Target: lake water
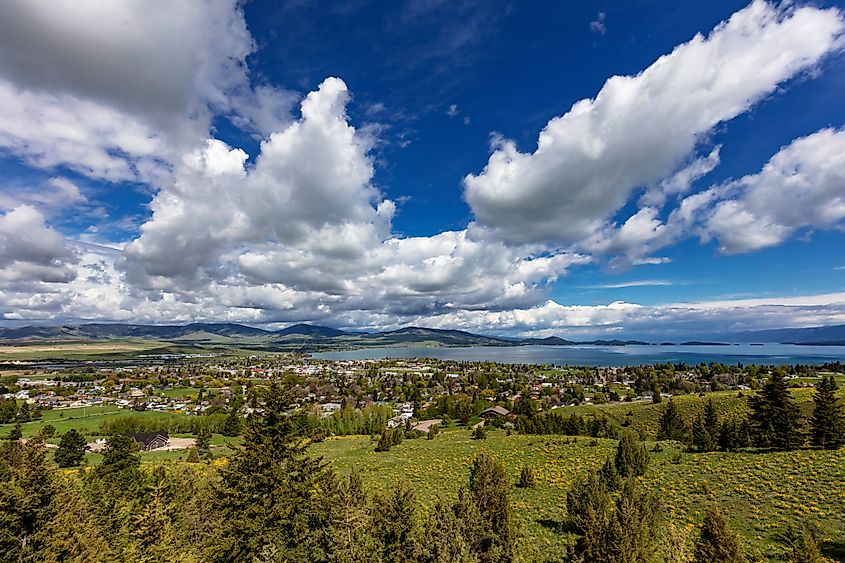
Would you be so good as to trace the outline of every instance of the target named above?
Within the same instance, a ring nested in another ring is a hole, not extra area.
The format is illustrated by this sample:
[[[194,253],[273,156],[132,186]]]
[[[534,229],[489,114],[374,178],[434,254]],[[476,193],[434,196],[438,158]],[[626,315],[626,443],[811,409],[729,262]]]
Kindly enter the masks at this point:
[[[845,362],[845,346],[801,346],[782,344],[771,344],[759,345],[740,344],[724,346],[641,346],[517,346],[513,347],[403,348],[371,348],[311,354],[313,358],[336,360],[349,360],[395,358],[428,358],[464,361],[488,361],[502,363],[563,364],[583,366],[608,367],[672,362],[676,363],[697,364],[701,362],[718,362],[726,364],[820,364],[837,360]]]

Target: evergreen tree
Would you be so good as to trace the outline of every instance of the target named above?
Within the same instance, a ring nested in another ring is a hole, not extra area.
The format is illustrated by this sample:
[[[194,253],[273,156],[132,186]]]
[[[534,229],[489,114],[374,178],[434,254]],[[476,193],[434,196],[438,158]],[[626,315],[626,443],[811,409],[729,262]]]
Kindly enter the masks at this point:
[[[188,454],[186,458],[187,463],[200,463],[200,457],[196,446],[192,446],[188,448]]]
[[[8,400],[0,398],[0,424],[6,424],[14,421],[17,411],[17,404],[15,399],[8,399]]]
[[[732,420],[728,420],[721,424],[718,441],[719,447],[726,451],[735,451],[741,448],[749,447],[751,445],[750,428],[749,422],[745,420],[738,422]]]
[[[128,551],[131,559],[140,563],[152,563],[167,560],[172,553],[176,543],[176,531],[171,524],[172,514],[168,497],[168,487],[162,468],[157,468],[152,476],[153,482],[147,486],[143,508],[132,517],[132,528],[131,533],[133,541]]]
[[[0,448],[0,527],[0,561],[26,561],[37,560],[44,537],[40,532],[52,516],[53,481],[54,473],[47,463],[47,451],[43,438],[40,434],[36,434],[25,443],[17,442],[4,442]]]
[[[484,425],[478,425],[473,429],[471,433],[470,438],[474,440],[481,440],[486,439],[487,434]]]
[[[58,447],[54,455],[54,459],[58,466],[62,468],[75,467],[80,465],[84,458],[87,447],[85,438],[75,429],[71,429],[63,434]]]
[[[612,549],[611,560],[620,563],[645,563],[652,560],[653,549],[660,512],[659,503],[654,495],[642,491],[635,480],[630,478],[625,481],[617,498],[613,520],[609,530],[607,540]]]
[[[598,476],[607,490],[611,492],[617,491],[622,487],[622,480],[616,468],[615,457],[608,457],[598,472]]]
[[[268,548],[280,554],[279,559],[303,561],[322,561],[327,551],[326,541],[331,525],[332,492],[338,488],[332,484],[335,478],[323,461],[307,454],[309,426],[306,413],[300,409],[289,413],[296,401],[289,388],[274,380],[268,386],[262,415],[252,416],[245,430],[243,444],[221,470],[221,482],[216,493],[215,504],[222,520],[217,536],[210,542],[208,558],[213,561],[250,561]]]
[[[41,531],[42,546],[38,554],[37,559],[46,563],[108,563],[118,559],[112,552],[104,538],[82,489],[81,482],[73,476],[61,477],[56,475],[52,505],[57,508],[51,511],[52,517]]]
[[[211,433],[206,425],[202,425],[196,432],[195,446],[198,454],[202,459],[210,459],[212,455],[210,449]]]
[[[8,440],[13,441],[19,441],[22,437],[22,430],[20,422],[17,422],[10,431],[8,436]]]
[[[331,560],[342,562],[361,562],[374,560],[378,551],[378,544],[371,534],[373,518],[360,475],[354,471],[345,482],[336,482],[336,488],[331,496],[334,506],[331,512],[331,527],[326,536],[328,540],[328,550]]]
[[[31,421],[31,414],[29,405],[27,402],[23,402],[20,406],[16,415],[16,421],[20,423],[26,423]]]
[[[520,473],[520,476],[517,482],[517,486],[521,488],[534,488],[536,485],[536,478],[532,467],[528,465],[524,465]]]
[[[122,434],[114,434],[107,439],[106,445],[103,451],[103,460],[96,469],[96,474],[101,477],[120,474],[121,472],[128,471],[137,470],[140,464],[140,457],[136,454],[137,446],[135,441],[131,438]]]
[[[745,563],[746,559],[737,534],[730,526],[728,522],[716,504],[712,504],[705,515],[698,540],[695,547],[695,563]]]
[[[637,436],[633,431],[625,430],[620,437],[615,456],[614,462],[618,475],[624,479],[644,475],[650,460],[648,450],[639,441]]]
[[[413,561],[417,550],[417,544],[415,540],[416,524],[416,496],[413,489],[409,485],[400,482],[395,484],[388,493],[378,493],[373,500],[373,535],[378,543],[381,561],[388,563],[402,563],[406,561]]]
[[[242,421],[237,409],[231,409],[225,421],[221,432],[224,436],[231,437],[236,437],[242,432]]]
[[[845,422],[842,407],[838,402],[836,395],[838,387],[833,375],[821,377],[820,381],[816,384],[816,391],[814,397],[814,408],[810,423],[811,431],[811,444],[824,449],[837,449],[845,443]]]
[[[707,424],[704,416],[699,416],[696,420],[693,426],[692,439],[693,444],[696,450],[700,452],[709,452],[715,450],[718,442],[711,429]]]
[[[581,561],[609,563],[644,563],[651,560],[659,515],[659,507],[656,496],[642,492],[633,478],[625,479],[617,498],[613,498],[595,471],[585,479],[575,483],[567,494],[567,509],[570,526],[579,536],[575,546],[575,553]]]
[[[464,527],[451,506],[439,500],[435,505],[426,523],[418,549],[416,559],[421,563],[476,563],[479,559],[471,552],[465,537]]]
[[[463,518],[464,525],[469,524],[470,528],[465,529],[465,537],[471,549],[478,557],[480,562],[485,563],[508,562],[514,559],[518,532],[512,513],[510,498],[510,486],[504,466],[487,453],[481,453],[475,459],[470,471],[469,485],[465,495],[458,500],[474,505],[468,509],[458,510],[467,514],[477,512],[479,526],[472,528],[472,516]]]
[[[686,442],[688,433],[686,423],[678,410],[676,402],[670,398],[660,418],[657,439],[660,440],[674,440],[682,442]]]
[[[808,526],[803,525],[799,527],[791,527],[783,534],[783,538],[788,547],[791,552],[791,557],[790,561],[804,563],[825,563],[826,559],[822,555],[819,549],[815,536]]]
[[[751,397],[749,403],[752,410],[750,421],[753,432],[755,445],[762,447],[768,447],[787,450],[802,446],[803,440],[800,409],[791,398],[783,373],[779,370],[775,370],[770,379],[756,397]]]

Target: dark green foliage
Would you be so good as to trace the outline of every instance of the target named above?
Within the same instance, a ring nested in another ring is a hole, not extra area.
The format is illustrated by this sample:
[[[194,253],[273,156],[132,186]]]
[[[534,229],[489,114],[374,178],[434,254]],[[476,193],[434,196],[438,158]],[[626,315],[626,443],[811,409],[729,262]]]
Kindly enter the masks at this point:
[[[622,479],[620,476],[615,464],[615,459],[609,457],[600,469],[598,475],[602,482],[609,491],[616,491],[620,489],[622,485]]]
[[[617,561],[621,563],[647,562],[652,560],[655,537],[660,514],[660,508],[657,498],[652,494],[642,491],[635,479],[627,479],[622,487],[616,502],[615,511],[612,518],[608,541],[612,550],[612,557],[607,561]]]
[[[311,458],[306,453],[309,429],[307,414],[301,411],[289,412],[295,401],[288,388],[275,380],[267,389],[262,416],[252,417],[244,433],[244,443],[221,471],[221,480],[214,503],[222,521],[216,537],[210,544],[208,559],[215,561],[249,561],[271,551],[279,560],[318,561],[325,556],[331,527],[332,491],[336,490],[334,475],[320,459]]]
[[[48,439],[54,437],[56,432],[56,428],[51,424],[46,424],[46,425],[42,427],[41,432],[44,436],[44,437]]]
[[[720,427],[717,413],[711,399],[706,403],[703,415],[698,417],[693,425],[692,440],[697,451],[702,452],[714,451],[718,446]]]
[[[608,508],[610,501],[610,493],[596,472],[591,472],[586,478],[576,481],[567,492],[566,499],[566,504],[569,526],[574,532],[583,536],[600,526],[607,517]],[[589,537],[586,541],[592,541]]]
[[[808,526],[804,525],[799,527],[789,527],[781,538],[787,546],[791,553],[791,557],[790,561],[805,563],[824,563],[825,561],[819,549],[815,534]]]
[[[29,404],[27,402],[23,402],[20,406],[17,412],[16,419],[17,422],[22,423],[30,422],[32,418],[31,416]]]
[[[242,430],[242,420],[239,413],[236,409],[232,409],[227,416],[220,433],[228,437],[234,437],[239,435]]]
[[[688,440],[689,430],[686,422],[681,415],[674,400],[670,399],[667,404],[660,418],[657,440],[675,440],[681,442],[685,442]]]
[[[211,457],[210,445],[211,439],[211,431],[206,427],[200,427],[196,433],[195,446],[198,456],[203,459],[210,459]]]
[[[804,443],[804,437],[802,432],[800,410],[791,397],[783,373],[779,370],[775,370],[771,377],[757,396],[750,398],[749,402],[752,412],[749,419],[752,428],[754,443],[756,446],[786,450],[798,448]]]
[[[480,424],[474,428],[471,433],[470,438],[474,440],[482,440],[487,437],[487,433],[485,428],[483,424]]]
[[[717,505],[713,503],[706,513],[703,521],[699,537],[695,546],[695,563],[746,563],[746,558],[737,534],[731,527]]]
[[[63,434],[58,447],[54,455],[54,459],[58,466],[62,468],[75,467],[81,464],[84,459],[87,446],[85,438],[75,429],[71,429]]]
[[[429,427],[429,428],[427,432],[426,439],[429,440],[433,440],[437,435],[439,431],[439,426],[435,424],[434,424]]]
[[[586,479],[576,482],[567,494],[567,508],[570,529],[579,535],[575,548],[576,555],[584,562],[626,563],[631,562],[644,563],[651,560],[660,512],[659,505],[655,496],[644,492],[639,488],[635,479],[624,480],[617,497],[613,497],[598,474],[593,472]]]
[[[200,456],[196,447],[197,446],[193,446],[188,449],[188,454],[186,458],[186,462],[191,463],[200,463]]]
[[[21,425],[18,421],[13,427],[10,431],[8,436],[8,440],[12,441],[16,441],[22,439],[22,432]]]
[[[822,377],[816,385],[813,413],[810,422],[812,445],[825,449],[837,449],[845,443],[845,420],[842,407],[838,402],[836,395],[838,388],[835,378],[831,375]]]
[[[525,465],[520,472],[520,476],[517,482],[517,486],[521,488],[534,488],[536,485],[536,479],[534,471],[531,466]]]
[[[327,501],[333,503],[333,508],[330,513],[330,526],[325,535],[327,542],[327,553],[331,560],[338,561],[361,562],[374,560],[379,548],[372,534],[374,518],[362,482],[358,473],[353,472],[346,481],[337,482]],[[311,551],[314,556],[320,556],[320,548]],[[387,551],[393,547],[387,546]]]
[[[652,394],[652,401],[655,405],[662,402],[662,397],[659,391],[660,390],[654,390]]]
[[[421,563],[474,563],[479,560],[470,552],[469,546],[464,538],[464,525],[457,517],[452,507],[442,502],[437,502],[425,525],[419,545],[416,559]]]
[[[518,432],[522,434],[554,434],[576,436],[587,436],[601,438],[616,438],[619,429],[607,416],[599,416],[583,417],[577,414],[566,416],[559,412],[549,411],[536,414],[530,417],[521,415],[517,417],[515,425]]]
[[[385,452],[389,451],[391,447],[401,444],[405,434],[401,428],[395,428],[393,429],[385,429],[382,433],[378,443],[375,449],[376,452]]]
[[[6,424],[14,421],[17,413],[17,403],[15,399],[0,399],[0,424]]]
[[[460,491],[457,513],[464,526],[464,536],[470,548],[482,563],[488,562],[492,563],[513,561],[518,533],[513,517],[510,499],[510,487],[504,467],[489,454],[481,453],[476,458],[471,468],[468,489]]]
[[[416,538],[416,497],[414,491],[407,483],[396,483],[388,493],[376,495],[373,500],[373,517],[372,528],[380,560],[386,563],[403,563],[407,561],[413,561],[418,549]]]
[[[732,420],[728,420],[721,424],[718,439],[718,446],[725,451],[735,451],[739,449],[751,446],[752,443],[750,425],[746,419],[739,422]]]
[[[160,467],[152,476],[152,482],[146,487],[143,508],[133,516],[131,530],[132,542],[128,550],[131,560],[146,563],[151,563],[166,560],[172,553],[177,533],[172,524],[172,509],[169,497],[169,489],[163,471]]]
[[[140,464],[140,458],[137,453],[137,445],[134,440],[125,435],[117,434],[110,436],[107,440],[106,445],[103,451],[103,462],[96,468],[96,472],[100,477],[112,474],[116,474],[126,470],[131,470],[136,469]]]
[[[43,541],[39,532],[51,518],[51,504],[53,492],[52,481],[53,474],[46,462],[47,452],[43,439],[39,434],[25,442],[4,442],[0,448],[0,530],[0,561],[23,561],[35,559]]]
[[[632,431],[624,431],[620,438],[614,460],[614,465],[619,476],[624,479],[640,476],[644,474],[647,468],[649,461],[649,453],[645,446],[639,442],[637,435]]]

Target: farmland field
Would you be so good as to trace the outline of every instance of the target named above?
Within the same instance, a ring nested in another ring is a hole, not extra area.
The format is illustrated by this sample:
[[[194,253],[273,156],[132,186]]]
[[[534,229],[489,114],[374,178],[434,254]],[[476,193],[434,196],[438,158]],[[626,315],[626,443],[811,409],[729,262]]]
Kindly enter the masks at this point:
[[[845,529],[845,451],[811,451],[730,454],[724,453],[682,454],[678,445],[664,441],[661,452],[652,453],[650,467],[642,482],[658,492],[667,516],[691,531],[699,524],[704,508],[717,500],[742,536],[742,541],[756,560],[777,559],[785,553],[776,536],[789,524],[807,523],[819,528],[828,555],[838,560],[843,557],[841,540]],[[343,475],[356,470],[372,490],[383,490],[398,480],[406,480],[413,486],[424,506],[429,507],[439,498],[455,499],[458,487],[468,481],[468,468],[478,452],[487,451],[504,464],[513,483],[524,465],[532,465],[538,478],[536,489],[512,489],[515,511],[524,535],[521,548],[529,560],[555,560],[573,538],[559,530],[565,518],[566,489],[578,478],[599,467],[614,450],[616,441],[578,437],[506,435],[502,430],[492,431],[486,440],[472,441],[466,429],[451,429],[433,439],[406,440],[388,452],[374,453],[375,442],[365,437],[334,438],[311,446],[311,452],[321,456]]]

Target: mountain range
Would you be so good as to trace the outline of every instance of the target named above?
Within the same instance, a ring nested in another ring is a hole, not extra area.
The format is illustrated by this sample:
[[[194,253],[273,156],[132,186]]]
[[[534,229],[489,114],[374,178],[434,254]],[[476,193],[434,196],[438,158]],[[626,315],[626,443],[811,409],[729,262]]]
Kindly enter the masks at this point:
[[[582,341],[570,340],[555,336],[543,338],[509,338],[481,335],[459,330],[407,327],[396,330],[375,332],[351,332],[325,326],[306,324],[296,324],[280,330],[269,330],[233,323],[193,323],[182,325],[155,325],[112,323],[89,323],[89,324],[0,328],[0,341],[31,341],[141,339],[207,345],[226,345],[273,349],[299,349],[410,346],[446,346],[593,345],[616,346],[650,344],[639,340],[609,340],[603,339]],[[752,343],[785,343],[807,345],[845,345],[845,325],[796,329],[792,328],[738,333],[724,336],[721,341]],[[705,344],[704,342],[690,341],[686,345]]]
[[[608,345],[648,344],[640,341],[600,340],[578,342],[557,337],[520,339],[488,336],[457,330],[409,327],[389,331],[371,332],[351,332],[329,327],[309,324],[296,324],[280,330],[269,330],[232,323],[193,323],[182,325],[154,325],[107,323],[92,323],[88,324],[49,326],[30,326],[14,328],[0,328],[0,340],[21,342],[28,341],[135,339],[149,339],[162,341],[197,344],[242,346],[267,348],[298,349],[356,347],[419,346],[497,346],[538,345],[570,345],[585,344]]]

